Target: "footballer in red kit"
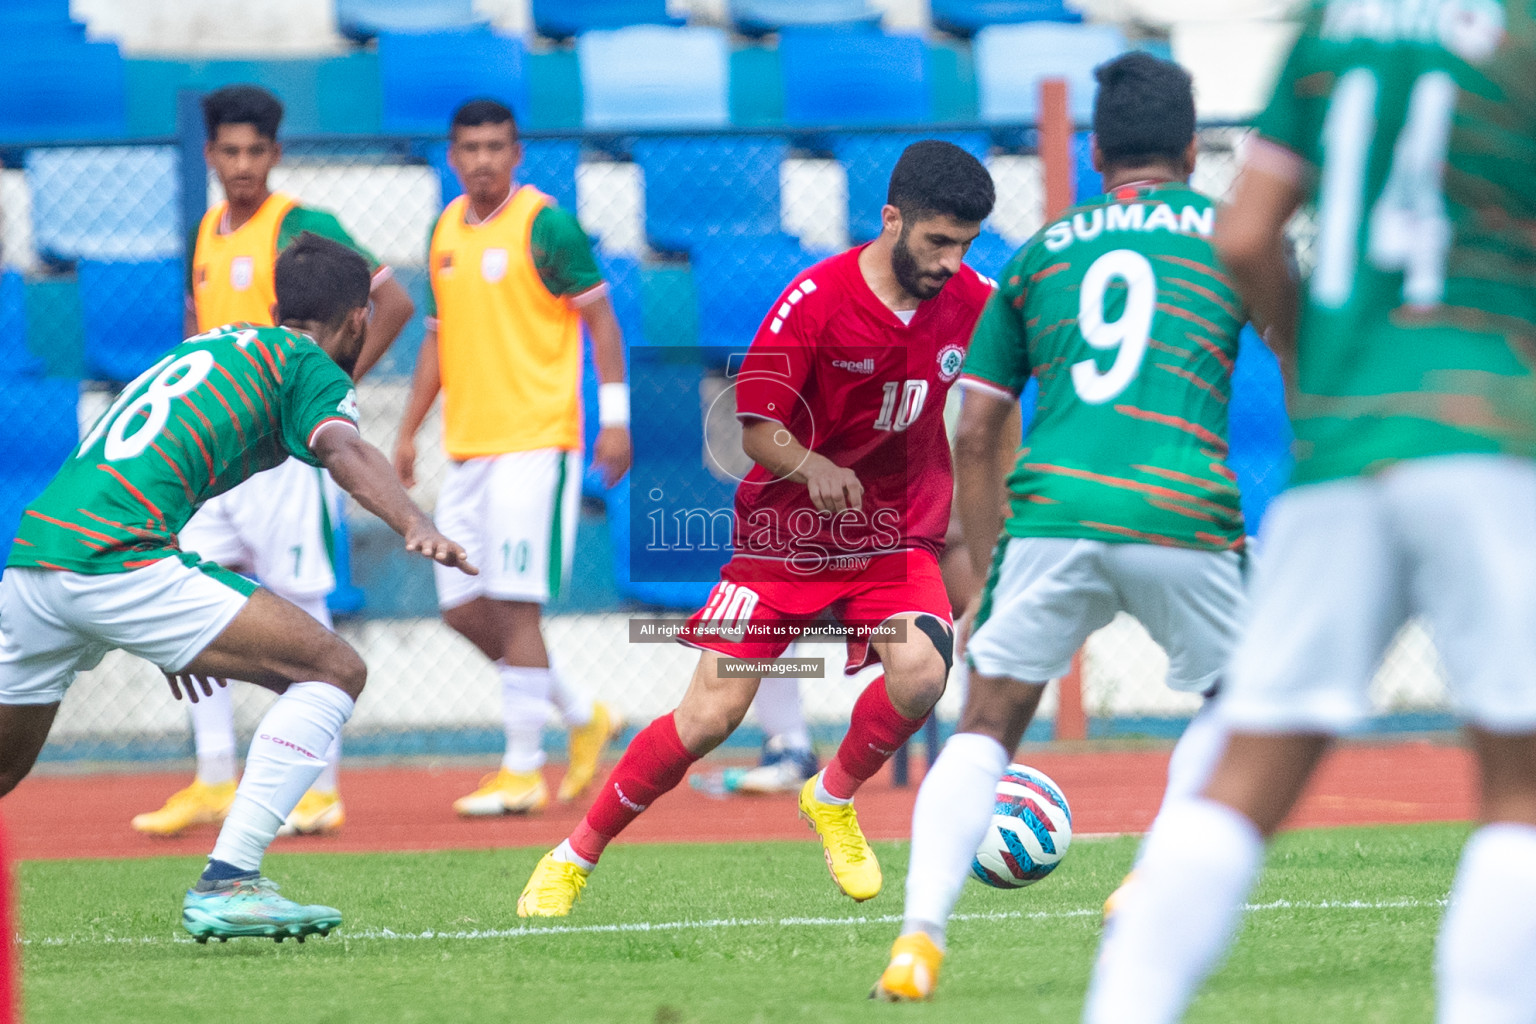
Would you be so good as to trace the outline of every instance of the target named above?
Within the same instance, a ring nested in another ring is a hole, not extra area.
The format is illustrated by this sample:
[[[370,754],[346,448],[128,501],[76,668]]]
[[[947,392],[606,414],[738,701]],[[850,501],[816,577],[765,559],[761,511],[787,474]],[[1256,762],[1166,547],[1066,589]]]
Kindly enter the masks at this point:
[[[837,888],[858,902],[878,895],[883,881],[878,861],[859,827],[852,803],[855,792],[919,729],[943,692],[954,653],[951,607],[939,568],[952,497],[952,468],[942,415],[946,394],[960,373],[967,343],[993,286],[961,261],[995,202],[993,180],[978,159],[949,143],[928,139],[905,148],[892,173],[879,237],[799,274],[769,312],[733,378],[743,451],[755,464],[736,492],[734,552],[705,606],[690,619],[682,639],[702,652],[681,704],[637,733],[576,830],[538,863],[518,902],[519,916],[566,916],[609,842],[655,800],[679,784],[693,763],[725,740],[745,716],[761,679],[746,662],[782,655],[797,631],[829,616],[849,629],[849,673],[877,659],[883,671],[860,693],[838,753],[800,792],[799,813],[817,833]]]

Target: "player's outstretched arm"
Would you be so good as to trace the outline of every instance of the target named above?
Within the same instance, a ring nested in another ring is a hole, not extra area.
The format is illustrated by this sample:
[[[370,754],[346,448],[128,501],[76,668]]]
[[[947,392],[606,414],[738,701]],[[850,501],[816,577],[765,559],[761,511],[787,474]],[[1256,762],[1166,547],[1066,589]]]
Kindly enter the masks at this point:
[[[1004,512],[1002,495],[1008,460],[1000,457],[1000,449],[1010,452],[1017,446],[1016,419],[1017,401],[992,391],[970,386],[964,389],[961,413],[954,444],[956,491],[955,506],[973,569],[984,580],[989,572],[993,549],[1001,531]]]
[[[404,538],[407,550],[418,552],[444,565],[457,568],[469,575],[478,575],[478,569],[468,562],[465,549],[440,533],[422,510],[409,498],[384,454],[367,442],[349,425],[338,424],[318,432],[311,448],[338,485],[370,512],[379,517]]]
[[[441,375],[438,353],[437,331],[430,326],[426,331],[418,354],[413,376],[411,390],[398,432],[394,454],[394,466],[400,482],[406,487],[415,486],[414,468],[416,457],[415,436],[435,401],[441,386]]]
[[[1290,381],[1299,311],[1299,286],[1294,273],[1284,229],[1306,195],[1304,184],[1310,172],[1302,159],[1279,146],[1261,141],[1255,144],[1234,186],[1232,202],[1218,212],[1214,240],[1217,252],[1263,337],[1275,353]]]
[[[823,512],[835,514],[846,509],[862,508],[863,487],[854,472],[802,446],[781,423],[772,420],[749,419],[744,422],[742,446],[745,453],[777,478],[805,484],[815,507]]]

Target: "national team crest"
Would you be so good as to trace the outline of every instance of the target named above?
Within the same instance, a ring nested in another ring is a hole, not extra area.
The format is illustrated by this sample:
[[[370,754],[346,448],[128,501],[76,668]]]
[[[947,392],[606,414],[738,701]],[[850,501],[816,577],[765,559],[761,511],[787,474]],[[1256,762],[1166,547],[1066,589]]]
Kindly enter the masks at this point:
[[[355,390],[349,390],[346,396],[337,404],[337,412],[342,414],[355,421],[359,419],[360,417]]]
[[[482,276],[485,281],[492,283],[500,281],[505,275],[508,265],[508,251],[504,248],[487,248],[482,255],[481,266]]]
[[[953,381],[959,374],[963,365],[964,357],[964,351],[960,346],[950,345],[943,348],[938,355],[938,367],[940,379],[946,382]]]
[[[230,284],[235,290],[244,291],[252,285],[254,277],[254,268],[252,256],[239,256],[232,260],[230,270]]]

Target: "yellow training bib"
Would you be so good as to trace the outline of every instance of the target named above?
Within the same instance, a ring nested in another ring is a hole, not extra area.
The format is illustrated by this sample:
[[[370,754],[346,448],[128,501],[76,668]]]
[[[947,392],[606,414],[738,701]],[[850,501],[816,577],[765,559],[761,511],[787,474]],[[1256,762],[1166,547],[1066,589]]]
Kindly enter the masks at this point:
[[[537,189],[524,185],[489,221],[466,225],[467,197],[456,198],[439,217],[430,245],[429,267],[437,310],[438,351],[444,400],[444,445],[450,457],[461,459],[544,448],[575,449],[581,447],[581,340],[579,315],[564,299],[551,294],[537,273],[530,246],[534,218],[551,200]]]
[[[274,275],[278,238],[282,222],[297,200],[281,193],[272,193],[245,224],[225,235],[218,232],[228,204],[220,201],[207,211],[200,224],[193,256],[193,299],[199,332],[230,323],[245,322],[264,327],[272,325],[271,308],[275,300]]]

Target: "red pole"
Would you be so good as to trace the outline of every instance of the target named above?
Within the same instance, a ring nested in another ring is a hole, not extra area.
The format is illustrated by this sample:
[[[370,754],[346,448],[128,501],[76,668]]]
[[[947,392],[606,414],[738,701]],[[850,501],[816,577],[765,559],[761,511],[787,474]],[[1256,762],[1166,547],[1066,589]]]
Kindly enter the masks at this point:
[[[1070,115],[1068,101],[1068,83],[1063,78],[1044,79],[1040,85],[1038,144],[1044,182],[1045,203],[1044,216],[1048,222],[1073,205],[1075,194],[1074,168],[1072,150],[1074,127]]]
[[[1070,116],[1068,85],[1064,79],[1045,79],[1040,86],[1038,145],[1042,168],[1046,221],[1050,221],[1071,207],[1075,197],[1074,163],[1072,157],[1074,126]],[[1082,655],[1080,650],[1074,657],[1068,673],[1059,681],[1058,708],[1055,726],[1055,739],[1086,739],[1086,717],[1082,695],[1081,668]]]

